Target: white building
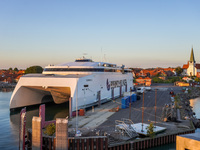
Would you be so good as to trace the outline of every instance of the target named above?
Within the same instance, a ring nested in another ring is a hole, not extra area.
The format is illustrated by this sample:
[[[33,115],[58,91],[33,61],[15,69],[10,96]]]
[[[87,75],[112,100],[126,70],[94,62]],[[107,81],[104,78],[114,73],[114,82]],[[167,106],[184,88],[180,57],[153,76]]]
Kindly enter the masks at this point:
[[[183,67],[183,73],[182,74],[186,76],[200,76],[200,64],[197,64],[195,60],[193,49],[193,47],[191,50],[190,61],[188,61],[188,63],[183,65],[182,69]]]

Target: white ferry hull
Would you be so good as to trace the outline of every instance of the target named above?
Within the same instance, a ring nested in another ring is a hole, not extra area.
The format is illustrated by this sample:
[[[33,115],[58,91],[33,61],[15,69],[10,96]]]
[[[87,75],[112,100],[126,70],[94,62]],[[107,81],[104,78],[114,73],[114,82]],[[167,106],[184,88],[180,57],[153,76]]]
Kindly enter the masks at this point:
[[[121,95],[125,92],[129,91],[133,86],[133,80],[132,73],[123,74],[121,73],[96,73],[98,74],[66,75],[61,76],[55,75],[48,75],[40,74],[36,75],[34,74],[21,77],[12,95],[10,102],[10,109],[12,109],[27,106],[44,103],[42,100],[45,95],[52,95],[55,103],[62,103],[70,100],[70,111],[76,111],[76,100],[78,105],[78,109],[87,107],[96,104],[104,102],[113,98],[119,97]]]

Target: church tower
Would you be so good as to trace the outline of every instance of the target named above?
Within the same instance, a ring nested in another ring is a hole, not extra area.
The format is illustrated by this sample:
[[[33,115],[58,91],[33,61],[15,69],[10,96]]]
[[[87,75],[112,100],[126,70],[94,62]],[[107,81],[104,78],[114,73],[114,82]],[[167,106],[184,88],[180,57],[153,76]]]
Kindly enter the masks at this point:
[[[194,56],[193,48],[192,47],[191,52],[189,64],[189,66],[187,70],[187,74],[191,76],[195,76],[196,75],[196,71],[195,66],[196,64]]]
[[[191,62],[195,63],[194,52],[193,51],[193,47],[191,50],[190,63],[193,63]]]

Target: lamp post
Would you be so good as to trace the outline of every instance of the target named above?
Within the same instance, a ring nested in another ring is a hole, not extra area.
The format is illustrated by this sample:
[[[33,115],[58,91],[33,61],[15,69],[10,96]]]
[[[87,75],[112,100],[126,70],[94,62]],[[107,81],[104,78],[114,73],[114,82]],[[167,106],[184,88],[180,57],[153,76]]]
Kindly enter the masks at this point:
[[[143,92],[143,98],[142,111],[142,128],[141,132],[144,132],[143,127],[143,121],[144,109],[144,90]]]
[[[155,89],[155,129],[156,127],[156,113],[157,105],[156,107],[157,103],[157,89]]]
[[[77,136],[78,126],[78,73],[77,75],[77,84],[76,88],[77,86],[76,91],[76,135],[74,136]]]
[[[129,108],[129,120],[131,120],[131,87],[130,89],[130,95]]]

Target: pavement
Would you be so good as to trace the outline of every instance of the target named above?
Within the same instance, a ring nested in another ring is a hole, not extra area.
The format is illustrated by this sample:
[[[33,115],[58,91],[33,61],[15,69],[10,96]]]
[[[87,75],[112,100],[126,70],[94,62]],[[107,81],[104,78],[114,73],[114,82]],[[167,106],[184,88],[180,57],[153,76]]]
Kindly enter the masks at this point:
[[[113,132],[115,129],[115,120],[120,120],[123,118],[127,118],[131,117],[131,119],[134,123],[138,123],[142,122],[142,107],[143,95],[141,95],[141,99],[137,101],[132,103],[131,108],[121,109],[121,98],[116,99],[103,104],[99,107],[94,107],[94,109],[89,110],[85,112],[85,116],[78,116],[78,128],[80,129],[84,129],[91,130],[96,128],[97,129],[103,130],[107,132],[112,130]],[[165,84],[163,85],[157,85],[151,86],[152,90],[150,91],[145,92],[144,97],[144,114],[143,121],[148,124],[151,122],[155,122],[156,120],[156,125],[167,128],[166,132],[163,134],[170,134],[173,132],[179,132],[192,128],[190,122],[188,121],[182,121],[182,123],[170,122],[165,122],[161,121],[162,111],[163,106],[167,103],[171,102],[169,91],[173,90],[176,94],[181,92],[182,87],[175,87],[174,85],[170,84]],[[76,127],[76,117],[69,119],[69,130],[75,129]],[[156,119],[155,117],[155,98],[156,96],[157,102]],[[118,107],[120,109],[119,110],[115,112],[115,111]],[[129,112],[131,112],[131,116],[129,116]],[[156,91],[155,93],[155,89],[157,89]]]
[[[121,98],[116,98],[118,99],[112,100],[103,104],[99,107],[99,106],[94,107],[91,109],[85,112],[85,116],[78,116],[78,128],[95,128],[99,126],[104,122],[108,120],[107,119],[115,113],[115,110],[119,108],[120,110],[121,104]],[[69,128],[76,128],[76,117],[72,117],[74,118],[69,119]]]

